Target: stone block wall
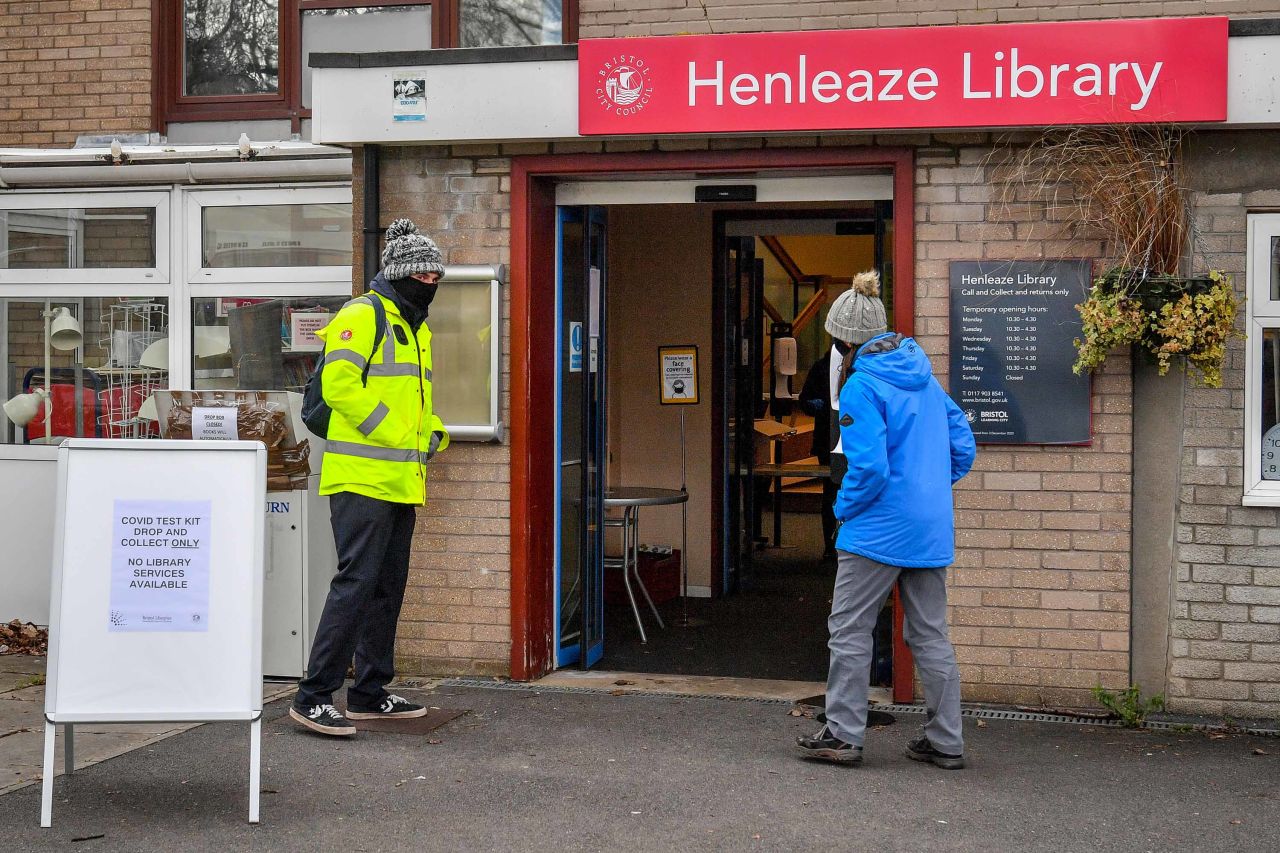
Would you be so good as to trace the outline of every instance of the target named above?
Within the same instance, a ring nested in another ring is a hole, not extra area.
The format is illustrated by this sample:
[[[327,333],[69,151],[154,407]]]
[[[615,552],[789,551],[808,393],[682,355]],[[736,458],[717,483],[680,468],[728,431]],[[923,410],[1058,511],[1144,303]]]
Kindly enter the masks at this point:
[[[71,146],[80,134],[123,134],[148,132],[151,122],[151,0],[41,0],[37,2],[0,1],[0,147]]]
[[[419,512],[410,575],[397,642],[397,666],[402,673],[456,673],[504,675],[509,673],[510,627],[510,457],[509,445],[457,442],[428,466],[428,507]],[[446,264],[509,264],[510,220],[510,159],[495,145],[479,146],[383,148],[381,164],[381,228],[403,215],[413,219],[441,248]],[[503,291],[502,417],[509,421],[509,292]],[[363,157],[358,149],[353,155],[353,210],[363,209]],[[352,266],[358,278],[363,268],[359,229],[355,229],[356,253]]]
[[[1258,343],[1240,339],[1231,343],[1221,389],[1197,387],[1187,378],[1175,553],[1176,557],[1167,701],[1173,710],[1199,714],[1256,717],[1280,717],[1280,508],[1242,506],[1245,435],[1245,348]],[[1188,164],[1198,190],[1192,197],[1196,233],[1191,268],[1199,273],[1215,267],[1231,274],[1240,297],[1246,295],[1247,214],[1280,210],[1280,182],[1274,141],[1265,134],[1224,135],[1195,147]],[[1246,329],[1243,306],[1237,328]],[[1229,151],[1233,160],[1218,160]]]
[[[973,472],[956,489],[957,559],[949,581],[950,622],[967,700],[1075,707],[1092,705],[1091,687],[1124,688],[1129,680],[1129,595],[1132,464],[1132,385],[1127,358],[1113,357],[1093,381],[1091,446],[981,446]],[[1007,145],[1002,139],[994,151],[988,134],[937,135],[916,152],[916,331],[944,385],[948,368],[949,264],[955,260],[1101,258],[1105,247],[1093,235],[1077,233],[1051,205],[1024,191],[1005,190]]]

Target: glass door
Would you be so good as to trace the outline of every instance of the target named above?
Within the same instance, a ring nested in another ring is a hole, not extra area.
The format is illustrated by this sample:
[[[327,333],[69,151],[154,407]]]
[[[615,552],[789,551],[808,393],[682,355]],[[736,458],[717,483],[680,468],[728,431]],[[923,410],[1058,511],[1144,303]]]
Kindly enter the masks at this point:
[[[604,489],[606,420],[605,275],[605,210],[598,207],[559,207],[557,221],[557,464],[556,593],[557,666],[579,663],[585,668],[597,663],[603,652]]]
[[[755,457],[755,421],[763,395],[760,365],[763,337],[759,302],[763,285],[763,272],[760,260],[755,257],[755,237],[726,236],[721,249],[725,313],[725,352],[721,355],[724,368],[722,408],[726,421],[724,507],[726,543],[724,549],[723,584],[726,595],[736,591],[745,577],[750,577],[755,538],[759,525],[756,489],[753,476]]]

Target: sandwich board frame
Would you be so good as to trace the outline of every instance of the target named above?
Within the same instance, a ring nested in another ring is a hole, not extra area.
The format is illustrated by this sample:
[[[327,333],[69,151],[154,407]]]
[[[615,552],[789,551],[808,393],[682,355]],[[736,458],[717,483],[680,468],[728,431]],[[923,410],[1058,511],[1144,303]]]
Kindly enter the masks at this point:
[[[250,725],[249,823],[259,821],[262,693],[261,653],[267,451],[259,441],[68,439],[59,448],[50,611],[49,663],[46,684],[41,827],[51,827],[56,728],[63,725],[65,774],[74,770],[74,724],[86,723],[247,721]],[[196,505],[206,514],[189,520],[202,528],[203,547],[197,539],[116,539],[124,526],[123,510],[135,502],[173,508],[175,514]],[[153,548],[146,555],[194,551],[184,574],[193,590],[173,595],[126,588],[166,584],[133,584],[126,566],[151,565],[145,559],[126,560],[126,544]],[[187,625],[162,614],[181,599],[191,614]],[[140,598],[144,609],[137,621],[116,606],[119,599],[135,606]],[[201,607],[187,601],[205,596]]]

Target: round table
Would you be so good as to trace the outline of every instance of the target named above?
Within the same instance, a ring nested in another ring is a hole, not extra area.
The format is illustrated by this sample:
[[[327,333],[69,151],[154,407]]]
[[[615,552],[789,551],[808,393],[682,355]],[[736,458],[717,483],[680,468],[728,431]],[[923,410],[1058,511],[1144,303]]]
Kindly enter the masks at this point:
[[[606,518],[605,527],[620,527],[623,532],[623,556],[619,559],[606,557],[605,566],[622,568],[624,584],[638,627],[642,643],[648,642],[631,584],[632,575],[650,607],[660,627],[666,627],[638,573],[638,515],[640,507],[685,504],[688,500],[688,492],[682,489],[672,489],[637,486],[624,486],[606,489],[603,504],[605,509],[623,509],[622,518]],[[681,561],[687,561],[687,543],[682,542]]]

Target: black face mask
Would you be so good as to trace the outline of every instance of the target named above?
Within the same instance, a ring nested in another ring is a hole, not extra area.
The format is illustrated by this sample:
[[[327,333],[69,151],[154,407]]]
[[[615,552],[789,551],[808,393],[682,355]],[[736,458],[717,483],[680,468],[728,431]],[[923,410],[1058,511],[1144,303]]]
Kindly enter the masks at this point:
[[[392,281],[391,284],[397,295],[415,315],[419,315],[418,322],[427,317],[429,308],[437,293],[438,283],[424,283],[410,277]]]
[[[851,344],[837,339],[834,340],[834,345],[838,353],[842,356],[847,356],[853,348]]]

